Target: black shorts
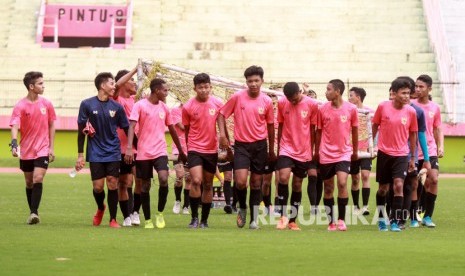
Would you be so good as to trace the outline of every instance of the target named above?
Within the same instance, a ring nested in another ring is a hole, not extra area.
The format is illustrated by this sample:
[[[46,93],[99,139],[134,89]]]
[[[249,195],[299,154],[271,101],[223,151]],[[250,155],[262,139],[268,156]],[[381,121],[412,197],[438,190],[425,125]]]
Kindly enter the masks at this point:
[[[382,152],[382,151],[378,150],[376,174],[376,181],[380,184],[384,184],[393,183],[393,178],[400,178],[404,179],[407,175],[408,167],[408,156],[391,156]]]
[[[143,179],[145,180],[153,178],[153,169],[154,169],[158,172],[164,170],[168,171],[168,157],[166,156],[161,156],[154,159],[146,160],[136,160],[136,174],[137,178]]]
[[[20,169],[24,172],[33,172],[35,167],[44,168],[44,169],[48,169],[49,161],[49,157],[47,156],[43,156],[45,157],[39,157],[35,159],[28,160],[24,160],[20,159]]]
[[[202,166],[203,170],[213,174],[216,172],[216,168],[218,159],[218,154],[216,153],[209,154],[196,152],[194,151],[189,151],[187,157],[187,161],[188,159],[187,165],[189,169],[198,166]]]
[[[218,162],[217,165],[220,172],[232,171],[233,169],[233,162],[229,162],[230,161],[226,162]]]
[[[431,156],[430,159],[431,169],[435,169],[439,171],[439,164],[438,157],[436,156]],[[419,160],[418,163],[418,170],[420,170],[423,166],[424,160]]]
[[[132,168],[134,167],[135,163],[133,160],[131,164],[127,164],[124,160],[124,154],[121,155],[120,168],[120,175],[129,174],[133,173],[132,172]],[[134,160],[136,159],[136,155],[134,155]]]
[[[277,161],[268,161],[268,159],[265,165],[264,172],[262,173],[266,174],[270,174],[273,173],[276,169],[276,167]]]
[[[234,150],[234,170],[243,169],[249,169],[253,173],[259,174],[263,174],[268,155],[267,146],[267,139],[249,143],[243,142],[235,141]]]
[[[118,178],[119,178],[120,172],[120,161],[115,161],[113,162],[89,162],[90,166],[91,178],[92,180],[96,180],[104,178],[108,176],[112,176]]]
[[[371,171],[372,167],[372,159],[370,158],[363,158],[365,159],[360,159],[355,161],[351,161],[350,168],[350,174],[352,175],[357,174],[361,171],[359,170],[366,170]]]
[[[325,180],[332,178],[336,173],[340,171],[349,174],[350,170],[350,166],[351,162],[349,161],[342,161],[338,162],[325,164],[319,164],[319,173],[324,181]]]
[[[299,161],[287,156],[281,156],[283,155],[279,156],[276,165],[276,169],[280,170],[281,169],[287,168],[291,168],[292,173],[296,176],[303,179],[303,178],[307,177],[308,170],[311,169],[316,169],[316,167],[314,163],[310,161],[304,162]]]

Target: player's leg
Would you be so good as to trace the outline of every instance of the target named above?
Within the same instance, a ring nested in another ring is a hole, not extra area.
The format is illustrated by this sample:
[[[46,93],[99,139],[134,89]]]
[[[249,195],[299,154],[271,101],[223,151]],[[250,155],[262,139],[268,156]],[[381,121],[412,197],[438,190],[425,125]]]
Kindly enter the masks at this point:
[[[213,199],[213,180],[215,173],[217,169],[217,164],[218,154],[202,154],[202,166],[203,182],[202,180],[203,189],[201,201],[202,203],[202,212],[201,221],[199,227],[202,228],[208,228],[208,219]]]
[[[354,211],[358,212],[360,209],[359,203],[360,185],[360,160],[356,160],[358,161],[352,161],[350,165],[351,184],[351,192],[353,203]]]
[[[183,194],[184,195],[184,199],[182,209],[183,214],[189,215],[190,198],[189,193],[190,195],[191,183],[192,183],[191,178],[189,171],[189,170],[185,164],[183,164],[184,175],[184,179],[185,183]]]
[[[251,160],[250,169],[251,173],[250,178],[250,194],[249,201],[250,209],[251,221],[249,225],[249,229],[259,229],[257,218],[261,199],[261,186],[263,174],[268,157],[268,146],[266,140],[253,142],[250,148],[251,155],[250,156]]]
[[[376,180],[379,184],[378,189],[376,195],[376,202],[378,214],[378,227],[380,231],[388,231],[387,224],[387,220],[385,207],[386,203],[386,199],[389,192],[389,187],[392,180],[392,158],[386,154],[385,155],[382,151],[378,151],[376,170]]]
[[[361,167],[362,192],[362,202],[363,206],[362,209],[362,215],[366,216],[370,214],[368,207],[369,203],[369,199],[371,190],[370,185],[370,175],[372,164],[372,160],[370,159],[363,159],[362,158],[360,167]]]
[[[338,196],[337,202],[338,208],[338,230],[342,231],[346,231],[347,229],[345,222],[346,207],[348,203],[348,197],[347,182],[350,169],[350,162],[348,161],[337,162],[335,170],[337,178]]]
[[[231,202],[232,192],[233,194],[231,185],[232,181],[232,166],[230,162],[228,162],[225,164],[218,165],[219,171],[223,173],[224,177],[224,184],[223,188],[224,188],[225,203],[224,210],[227,214],[231,214],[232,212]]]
[[[23,171],[25,180],[25,184],[26,188],[25,187],[27,202],[28,202],[29,212],[30,210],[29,215],[27,221],[28,224],[35,224],[39,222],[38,215],[32,213],[31,204],[32,198],[33,182],[34,160],[20,160],[20,169]]]
[[[189,172],[191,180],[191,186],[190,190],[189,199],[191,211],[191,221],[188,227],[191,228],[195,228],[199,227],[198,208],[201,203],[201,197],[202,193],[201,188],[203,177],[202,159],[197,153],[193,152],[188,152],[188,159],[187,163],[189,167]]]
[[[158,196],[158,205],[156,219],[156,226],[160,229],[165,227],[165,222],[163,214],[164,209],[166,205],[168,193],[169,192],[168,183],[169,171],[168,164],[168,160],[167,156],[161,156],[156,158],[154,162],[154,167],[157,172],[158,176],[159,185]]]
[[[132,165],[124,163],[124,157],[120,163],[120,175],[118,181],[118,197],[119,201],[120,209],[123,215],[124,220],[123,222],[123,226],[132,226],[132,222],[130,217],[131,211],[129,205],[129,199],[130,195],[128,190],[132,185],[133,180],[132,169]]]
[[[120,162],[119,161],[115,162],[109,162],[103,163],[105,169],[106,181],[108,192],[107,202],[109,210],[110,216],[110,227],[115,228],[119,228],[120,226],[116,220],[118,205],[118,185],[120,166]],[[127,204],[126,209],[127,211]]]
[[[233,162],[234,170],[233,174],[234,176],[234,180],[239,208],[237,217],[236,222],[238,227],[241,228],[245,225],[246,221],[247,203],[246,205],[247,193],[247,183],[249,171],[251,160],[250,161],[251,156],[248,150],[249,146],[249,143],[241,143],[236,141],[234,147],[234,164]]]
[[[333,194],[334,192],[334,177],[336,173],[335,168],[335,163],[330,164],[320,164],[320,172],[322,176],[324,188],[323,201],[328,219],[329,226],[328,227],[328,231],[334,231],[338,228],[336,228],[335,220],[333,216],[334,198]]]
[[[425,214],[421,224],[431,228],[436,227],[432,220],[433,212],[434,212],[435,204],[438,192],[438,184],[439,166],[437,157],[430,157],[431,166],[432,168],[428,174],[425,183],[426,190],[425,197]]]
[[[289,196],[289,182],[292,170],[292,163],[288,161],[291,159],[284,156],[279,156],[276,167],[279,171],[279,178],[277,191],[278,197],[278,209],[280,212],[280,219],[276,227],[277,229],[282,230],[287,228],[289,220],[287,216],[287,204]]]
[[[174,185],[175,201],[173,207],[173,213],[178,214],[180,213],[181,209],[181,196],[185,174],[184,169],[182,162],[178,161],[173,161],[174,168],[175,172],[175,181]]]
[[[317,167],[315,162],[311,160],[311,167],[313,168],[308,171],[308,177],[307,194],[309,199],[311,212],[310,213],[315,215],[317,212],[318,205],[317,200],[317,178],[318,180],[317,171]]]
[[[140,179],[141,188],[140,193],[140,200],[142,208],[144,214],[145,224],[145,229],[153,229],[154,227],[151,217],[150,198],[151,180],[153,177],[153,166],[154,160],[136,160],[136,192],[137,190],[137,179]],[[137,197],[135,195],[135,211],[137,206],[137,200],[136,202]]]
[[[103,163],[95,162],[90,162],[89,164],[91,176],[93,187],[93,195],[98,208],[93,218],[93,226],[100,226],[106,207],[104,202],[105,198],[105,193],[104,188],[106,173],[105,168]]]

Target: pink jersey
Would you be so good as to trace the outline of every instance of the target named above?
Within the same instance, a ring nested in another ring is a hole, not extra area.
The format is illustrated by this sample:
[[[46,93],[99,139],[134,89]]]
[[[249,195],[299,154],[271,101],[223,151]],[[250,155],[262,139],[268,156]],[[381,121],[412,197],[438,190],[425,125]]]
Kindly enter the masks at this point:
[[[358,114],[356,106],[348,102],[344,101],[342,105],[338,108],[333,107],[329,101],[320,107],[318,115],[318,129],[322,129],[320,146],[319,151],[321,164],[326,164],[344,161],[350,161],[353,150],[351,139],[352,127],[358,127]]]
[[[358,150],[361,151],[367,151],[369,147],[369,143],[368,139],[362,139],[364,135],[366,138],[366,133],[362,133],[363,129],[362,127],[359,127],[359,137]],[[363,110],[369,111],[369,115],[370,117],[368,118],[370,121],[373,116],[375,111],[369,107],[365,106],[363,106]],[[360,121],[359,119],[359,123],[361,123]]]
[[[185,131],[181,129],[178,125],[178,124],[182,124],[182,106],[178,106],[171,109],[171,113],[172,121],[173,124],[177,134],[182,148],[184,153],[187,153],[187,148],[185,136]],[[176,155],[180,154],[174,142],[172,142],[171,146],[172,150],[172,154]]]
[[[218,141],[216,127],[216,122],[220,109],[223,105],[222,100],[214,96],[210,96],[206,102],[200,102],[195,98],[190,99],[183,107],[182,118],[183,125],[189,126],[189,129],[187,145],[188,151],[192,151],[209,154],[218,152]]]
[[[421,108],[425,112],[426,128],[426,135],[428,148],[428,152],[429,156],[437,156],[437,145],[434,136],[434,131],[433,133],[434,128],[440,128],[442,123],[441,121],[440,106],[430,100],[427,104],[420,103],[415,99],[414,104]],[[422,153],[421,149],[418,153],[420,160],[424,159],[423,151]]]
[[[128,97],[130,98],[126,98],[119,96],[115,101],[121,104],[122,105],[126,115],[129,118],[135,102],[135,97],[133,96]],[[127,144],[127,136],[123,129],[118,128],[117,131],[121,146],[121,152],[124,154],[126,152]],[[136,125],[135,132],[136,133],[138,133],[138,125]],[[136,149],[133,146],[133,153],[137,153]]]
[[[36,102],[32,102],[26,98],[21,99],[14,107],[13,110],[9,125],[11,126],[15,125],[19,126],[21,135],[20,146],[20,158],[23,160],[31,160],[40,157],[48,156],[50,148],[49,124],[57,119],[54,108],[51,102],[44,98],[39,96]]]
[[[220,113],[227,118],[234,112],[234,139],[241,142],[246,142],[248,143],[266,139],[268,135],[267,130],[267,124],[274,124],[274,120],[272,100],[265,93],[260,93],[257,98],[251,98],[248,94],[246,89],[244,89],[235,93],[225,105],[221,108]]]
[[[138,122],[139,126],[138,147],[138,153],[136,159],[139,160],[150,160],[162,156],[167,156],[167,146],[165,136],[165,130],[166,126],[172,125],[172,121],[170,111],[166,104],[160,101],[156,104],[152,104],[148,99],[143,99],[134,104],[129,120]]]
[[[387,154],[393,156],[408,156],[409,152],[409,132],[414,132],[418,131],[416,112],[414,108],[409,105],[404,105],[400,110],[394,108],[392,101],[383,101],[378,107],[373,118],[373,123],[379,125],[378,132],[378,149]]]
[[[304,162],[312,160],[310,126],[317,124],[318,105],[315,101],[308,97],[302,97],[302,99],[297,105],[293,105],[284,97],[279,100],[278,107],[278,122],[283,124],[280,145],[280,150],[279,155],[282,155],[290,157],[298,161]]]

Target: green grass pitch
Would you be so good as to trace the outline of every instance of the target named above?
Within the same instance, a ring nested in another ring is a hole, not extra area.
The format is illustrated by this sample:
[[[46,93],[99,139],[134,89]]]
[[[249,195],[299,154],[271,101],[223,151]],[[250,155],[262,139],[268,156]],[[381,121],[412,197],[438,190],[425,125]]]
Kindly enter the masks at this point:
[[[166,228],[146,230],[142,227],[112,229],[108,227],[108,212],[106,212],[102,225],[98,227],[91,226],[92,217],[96,209],[89,175],[81,174],[73,179],[64,174],[46,175],[43,197],[40,208],[41,224],[32,226],[25,224],[28,213],[25,197],[23,176],[19,174],[2,174],[0,188],[0,275],[204,275],[208,274],[227,275],[262,275],[266,274],[329,275],[422,274],[463,275],[465,271],[464,253],[465,239],[463,202],[465,187],[462,179],[441,179],[434,220],[438,226],[434,229],[408,229],[400,233],[378,232],[376,225],[350,225],[347,232],[327,232],[326,225],[301,226],[302,231],[296,232],[275,230],[275,225],[264,225],[257,231],[236,228],[234,215],[226,215],[222,209],[213,209],[209,220],[210,228],[205,230],[186,228],[191,216],[172,214],[174,195],[171,182],[169,197],[165,212]],[[151,193],[153,215],[157,201],[157,186]],[[308,214],[308,199],[304,192],[302,205]],[[370,210],[375,210],[374,188],[370,200]],[[122,222],[121,213],[118,209],[118,222]]]

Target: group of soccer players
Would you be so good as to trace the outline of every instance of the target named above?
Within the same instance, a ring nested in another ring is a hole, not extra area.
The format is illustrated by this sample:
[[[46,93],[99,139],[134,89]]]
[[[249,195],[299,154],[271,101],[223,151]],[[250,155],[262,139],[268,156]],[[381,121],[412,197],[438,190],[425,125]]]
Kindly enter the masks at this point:
[[[136,69],[119,71],[115,78],[111,73],[101,73],[94,79],[98,95],[81,101],[78,117],[78,158],[74,167],[79,171],[89,162],[97,211],[93,218],[93,225],[100,226],[106,209],[104,185],[107,184],[107,201],[110,217],[109,227],[119,228],[120,224],[116,221],[118,202],[124,218],[123,226],[140,225],[139,211],[142,206],[145,228],[155,228],[151,215],[150,194],[154,168],[158,178],[158,206],[155,223],[157,228],[165,228],[163,213],[167,201],[169,168],[165,129],[168,129],[176,148],[176,162],[175,203],[172,211],[180,214],[183,179],[187,176],[182,213],[191,215],[190,228],[209,228],[208,219],[213,199],[213,180],[219,166],[225,173],[224,187],[226,202],[225,211],[230,214],[238,202],[236,223],[240,229],[248,223],[249,229],[258,229],[258,207],[262,199],[268,208],[271,204],[271,172],[276,171],[276,203],[280,217],[276,229],[300,230],[297,219],[302,196],[303,179],[308,178],[308,194],[314,215],[322,197],[329,223],[328,231],[346,231],[345,216],[348,203],[347,176],[352,175],[352,196],[354,204],[364,216],[369,214],[368,203],[370,192],[369,179],[372,157],[358,156],[359,150],[367,151],[367,142],[359,142],[358,108],[373,113],[373,135],[378,141],[376,181],[380,184],[375,197],[379,213],[379,230],[400,231],[404,228],[407,218],[411,219],[410,227],[419,227],[416,214],[419,198],[424,199],[425,214],[421,223],[428,227],[435,227],[432,218],[437,194],[439,159],[444,153],[439,106],[428,98],[432,88],[432,78],[423,74],[415,81],[407,77],[399,77],[391,83],[390,100],[382,102],[374,112],[362,104],[367,93],[361,88],[354,87],[349,90],[349,101],[343,100],[344,83],[336,78],[328,82],[326,92],[327,103],[320,103],[305,95],[297,83],[289,82],[282,87],[283,97],[279,98],[275,112],[271,98],[262,92],[264,70],[258,66],[251,66],[244,71],[247,88],[234,93],[226,103],[212,94],[211,78],[203,72],[194,76],[193,85],[196,95],[178,108],[170,110],[165,102],[170,86],[164,79],[156,78],[150,82],[150,95],[135,102],[136,86],[133,79]],[[10,124],[12,128],[11,154],[18,156],[17,134],[21,126],[21,145],[20,167],[26,178],[26,193],[30,209],[29,224],[37,224],[40,220],[38,210],[42,192],[42,183],[48,164],[54,160],[54,121],[56,117],[52,104],[41,96],[45,88],[41,72],[29,72],[23,79],[29,94],[14,107]],[[428,170],[424,188],[418,184],[416,176],[421,167]],[[227,120],[232,115],[234,120],[234,144],[228,132]],[[363,207],[359,207],[360,168],[361,172]],[[337,219],[333,213],[335,187],[337,187]],[[218,149],[227,156],[219,161]],[[84,160],[84,145],[87,137],[87,148]],[[291,182],[291,193],[289,201],[289,182]],[[385,216],[386,202],[389,220]],[[248,186],[250,190],[248,205],[247,200]],[[197,213],[201,204],[201,218]],[[247,220],[247,208],[251,214]],[[421,151],[416,150],[419,143]]]

